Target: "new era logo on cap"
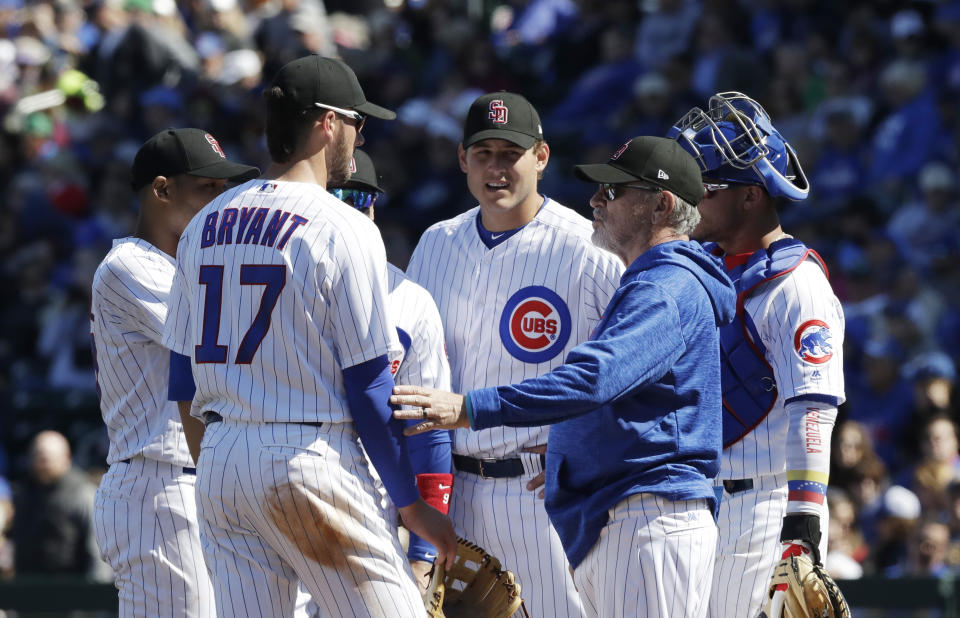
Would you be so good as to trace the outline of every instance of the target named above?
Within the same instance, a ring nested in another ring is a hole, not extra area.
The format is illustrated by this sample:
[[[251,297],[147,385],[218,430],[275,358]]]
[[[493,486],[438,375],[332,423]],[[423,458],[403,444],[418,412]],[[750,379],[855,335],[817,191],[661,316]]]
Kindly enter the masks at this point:
[[[669,180],[670,177],[664,170],[660,169],[657,174],[657,179]]]

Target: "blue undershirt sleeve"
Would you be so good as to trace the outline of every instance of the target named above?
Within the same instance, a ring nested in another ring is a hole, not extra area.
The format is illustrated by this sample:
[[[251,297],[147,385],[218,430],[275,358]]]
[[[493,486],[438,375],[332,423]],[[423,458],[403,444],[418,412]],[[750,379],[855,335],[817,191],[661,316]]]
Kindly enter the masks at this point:
[[[343,370],[346,394],[351,415],[362,443],[395,505],[399,508],[406,507],[420,498],[409,456],[407,442],[402,432],[404,426],[402,422],[393,418],[389,400],[394,384],[386,354]]]
[[[196,391],[194,380],[192,374],[191,360],[188,356],[182,355],[172,351],[170,353],[169,373],[168,396],[168,401],[192,401]]]
[[[430,431],[407,438],[411,461],[415,474],[436,473],[452,473],[451,432],[447,431]],[[417,560],[432,562],[437,556],[436,548],[431,544],[410,531],[407,556],[410,561]],[[415,425],[420,421],[406,421],[406,425]]]

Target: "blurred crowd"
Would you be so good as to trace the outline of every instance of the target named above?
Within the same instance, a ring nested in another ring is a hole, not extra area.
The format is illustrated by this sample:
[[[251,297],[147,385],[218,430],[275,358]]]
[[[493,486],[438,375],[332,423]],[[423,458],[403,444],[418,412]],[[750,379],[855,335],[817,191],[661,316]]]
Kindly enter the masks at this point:
[[[955,390],[960,333],[960,237],[960,106],[960,1],[870,0],[320,0],[0,0],[0,279],[4,292],[0,315],[0,528],[19,547],[65,520],[83,526],[83,497],[105,468],[106,438],[97,406],[88,321],[91,276],[114,238],[130,234],[137,215],[128,176],[133,154],[146,138],[168,126],[196,126],[213,132],[231,159],[265,168],[268,159],[262,133],[261,88],[284,62],[309,52],[341,56],[355,69],[370,99],[398,111],[396,122],[369,121],[364,134],[387,193],[377,212],[391,261],[403,268],[423,228],[473,205],[455,156],[464,113],[477,94],[502,89],[521,92],[539,108],[552,154],[541,190],[587,215],[591,188],[572,179],[571,164],[601,161],[630,136],[664,135],[676,119],[717,91],[740,90],[761,102],[798,153],[813,187],[810,199],[783,211],[784,228],[823,255],[846,313],[846,401],[834,434],[829,567],[836,576],[944,574],[960,566],[960,485]],[[22,561],[0,534],[0,576],[19,571],[99,573],[95,559],[46,564],[39,549]],[[40,462],[52,450],[59,459],[56,475]],[[70,540],[80,553],[86,539],[76,536]]]

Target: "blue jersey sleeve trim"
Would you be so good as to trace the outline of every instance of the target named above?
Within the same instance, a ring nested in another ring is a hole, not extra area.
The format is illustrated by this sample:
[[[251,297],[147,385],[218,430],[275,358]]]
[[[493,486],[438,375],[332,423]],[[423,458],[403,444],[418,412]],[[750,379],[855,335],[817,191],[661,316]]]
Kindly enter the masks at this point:
[[[170,356],[169,371],[168,400],[173,401],[192,401],[196,391],[195,383],[193,379],[191,361],[189,357],[171,351]]]
[[[419,497],[407,448],[407,443],[402,432],[404,423],[392,417],[392,410],[388,402],[394,386],[386,354],[376,358],[344,369],[343,373],[348,404],[358,434],[387,491],[397,507],[402,508],[415,502]]]
[[[808,401],[830,405],[836,407],[840,406],[840,401],[838,397],[830,395],[816,394],[806,394],[787,399],[784,403],[784,406],[797,401]]]

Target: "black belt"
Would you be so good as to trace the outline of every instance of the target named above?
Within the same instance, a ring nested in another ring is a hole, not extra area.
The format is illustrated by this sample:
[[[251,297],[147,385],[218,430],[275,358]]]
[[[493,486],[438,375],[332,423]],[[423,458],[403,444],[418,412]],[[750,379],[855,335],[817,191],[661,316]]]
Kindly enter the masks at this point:
[[[203,413],[203,421],[205,426],[220,422],[224,420],[221,414],[211,411],[207,411]],[[291,423],[315,427],[322,427],[324,423],[320,422],[294,421]]]
[[[745,479],[723,480],[722,483],[725,491],[731,495],[745,491],[752,490],[754,487],[753,479]]]
[[[522,476],[526,473],[521,458],[499,459],[479,459],[467,456],[453,454],[453,463],[455,468],[460,471],[477,475],[483,478],[509,478]],[[545,460],[544,455],[540,455],[542,467]]]
[[[184,466],[181,473],[191,475],[196,475],[196,467],[188,467]],[[125,459],[118,462],[121,463],[127,464],[131,463],[131,459]]]

